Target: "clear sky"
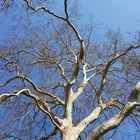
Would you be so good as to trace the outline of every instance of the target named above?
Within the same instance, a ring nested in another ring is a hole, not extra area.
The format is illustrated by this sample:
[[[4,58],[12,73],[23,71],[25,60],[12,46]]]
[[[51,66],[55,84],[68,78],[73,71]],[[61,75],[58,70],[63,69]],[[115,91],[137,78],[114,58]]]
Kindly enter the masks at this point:
[[[101,23],[104,28],[109,28],[116,29],[120,28],[124,31],[129,30],[138,30],[140,27],[140,0],[79,0],[80,6],[81,4],[82,13],[84,16],[91,15],[92,15],[95,22]]]

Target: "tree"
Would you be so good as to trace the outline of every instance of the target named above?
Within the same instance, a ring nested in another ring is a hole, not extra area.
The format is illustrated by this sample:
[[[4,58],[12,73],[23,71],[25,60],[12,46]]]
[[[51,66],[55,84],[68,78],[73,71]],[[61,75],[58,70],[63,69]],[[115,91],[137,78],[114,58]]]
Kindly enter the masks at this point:
[[[58,136],[62,134],[61,139],[64,140],[88,139],[98,140],[108,132],[118,127],[127,117],[133,115],[137,119],[140,104],[138,98],[140,91],[140,82],[137,81],[140,79],[139,62],[139,49],[140,47],[138,39],[133,43],[127,43],[123,41],[120,31],[115,32],[111,31],[107,31],[107,40],[105,41],[100,40],[96,42],[92,42],[91,35],[92,26],[89,26],[89,30],[78,30],[72,19],[75,13],[69,13],[69,4],[68,0],[64,0],[63,9],[64,7],[64,12],[63,16],[59,15],[51,10],[46,6],[40,6],[40,4],[27,0],[25,0],[26,5],[29,10],[35,13],[44,12],[41,14],[48,14],[52,20],[48,20],[46,28],[49,31],[42,36],[38,31],[26,35],[10,39],[10,45],[6,47],[1,46],[0,51],[1,68],[0,72],[0,76],[2,84],[0,84],[1,92],[0,98],[1,110],[8,113],[5,117],[5,119],[1,119],[2,123],[0,130],[0,134],[1,138],[26,139],[47,139],[52,138],[53,135]],[[87,138],[85,138],[80,134],[85,131],[90,124],[94,127],[90,129],[90,134],[87,134]],[[7,3],[5,0],[3,4]],[[9,119],[9,113],[11,116]],[[86,36],[86,31],[88,32]]]

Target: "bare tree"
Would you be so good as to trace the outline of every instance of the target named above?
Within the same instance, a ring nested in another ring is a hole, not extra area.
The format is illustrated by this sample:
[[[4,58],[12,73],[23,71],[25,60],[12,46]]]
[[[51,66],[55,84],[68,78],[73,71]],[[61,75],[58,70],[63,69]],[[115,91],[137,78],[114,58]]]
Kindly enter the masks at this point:
[[[129,115],[135,122],[139,121],[139,108],[140,104],[138,99],[140,91],[140,71],[139,50],[140,46],[138,41],[127,43],[123,41],[120,31],[115,32],[111,31],[107,32],[106,40],[102,41],[92,42],[92,26],[89,27],[89,32],[86,30],[78,29],[73,22],[72,17],[74,13],[69,14],[69,0],[64,0],[62,16],[53,11],[48,8],[44,1],[42,1],[43,5],[39,2],[25,0],[26,6],[29,11],[36,13],[45,12],[42,14],[48,14],[52,20],[48,20],[46,28],[48,32],[44,36],[35,31],[30,34],[20,37],[12,38],[9,40],[10,46],[5,47],[1,46],[0,49],[0,62],[1,68],[0,73],[1,85],[0,83],[1,93],[0,98],[1,110],[7,113],[5,119],[1,119],[0,132],[0,137],[4,139],[12,138],[15,139],[53,139],[53,136],[61,136],[61,140],[72,140],[83,139],[80,133],[87,132],[86,130],[90,124],[94,127],[84,139],[91,140],[89,139],[98,140],[108,132],[117,128]],[[106,115],[105,119],[101,118]],[[3,6],[6,2],[4,0]],[[140,126],[136,123],[138,128]]]

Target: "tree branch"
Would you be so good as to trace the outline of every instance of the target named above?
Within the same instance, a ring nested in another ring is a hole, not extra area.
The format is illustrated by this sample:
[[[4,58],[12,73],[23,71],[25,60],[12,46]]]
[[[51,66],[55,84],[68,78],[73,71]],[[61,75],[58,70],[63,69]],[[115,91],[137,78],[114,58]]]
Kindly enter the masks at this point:
[[[6,86],[8,84],[12,81],[16,79],[23,79],[27,81],[27,82],[31,84],[34,89],[35,90],[40,93],[48,96],[54,99],[54,101],[56,101],[63,105],[65,104],[64,101],[63,101],[58,97],[50,93],[41,91],[35,84],[32,80],[22,75],[18,75],[10,79],[3,84],[0,85],[0,87]]]
[[[100,113],[104,110],[108,108],[110,108],[115,104],[115,100],[113,99],[110,100],[106,103],[100,105],[96,107],[95,108],[89,115],[80,122],[77,126],[78,130],[83,131],[90,123],[94,123],[99,117]]]
[[[131,100],[128,101],[128,102],[120,112],[113,117],[107,121],[98,126],[96,129],[94,129],[92,138],[87,138],[87,140],[97,140],[102,136],[109,131],[118,127],[124,119],[132,113],[135,107],[140,106],[140,104],[136,101],[138,100],[138,96],[135,96],[135,94],[140,94],[140,82],[138,82],[135,87],[134,90],[133,89],[130,95],[131,96]],[[132,95],[133,93],[133,97]],[[133,98],[135,99],[132,99]]]
[[[58,67],[60,71],[61,75],[68,84],[70,83],[69,79],[66,77],[64,69],[61,64],[57,62],[54,60],[54,62]]]
[[[83,67],[83,79],[81,84],[77,90],[77,92],[75,92],[73,96],[74,100],[78,98],[82,93],[84,89],[87,84],[89,79],[87,78],[86,69],[86,65],[87,65],[86,63]]]
[[[36,7],[32,7],[31,2],[30,4],[29,0],[25,0],[26,3],[28,7],[32,9],[32,10],[36,12],[37,11],[42,10],[50,14],[51,15],[52,15],[57,18],[65,21],[65,18],[56,14],[48,9],[47,7],[41,6]]]
[[[66,18],[63,17],[58,15],[55,13],[54,13],[47,8],[47,7],[42,6],[34,7],[36,8],[32,7],[32,6],[28,0],[25,0],[26,3],[28,7],[32,9],[34,11],[42,10],[46,12],[51,15],[53,15],[53,16],[66,22],[74,32],[80,44],[80,48],[79,61],[83,61],[84,55],[84,51],[85,45],[84,41],[81,36],[80,34],[73,23],[68,19],[67,5],[67,1],[69,0],[64,0],[64,9],[66,16]]]
[[[101,72],[103,72],[100,86],[97,92],[98,102],[100,104],[102,104],[102,101],[101,96],[104,86],[106,83],[106,77],[109,69],[112,64],[119,58],[123,56],[124,56],[133,49],[135,49],[140,48],[140,45],[135,45],[137,46],[133,45],[129,47],[126,49],[126,50],[119,54],[117,54],[112,58],[105,64],[105,69]]]
[[[64,9],[66,17],[67,20],[69,18],[68,14],[67,5],[68,0],[64,0]]]
[[[19,91],[12,94],[4,94],[0,95],[0,104],[4,103],[5,102],[12,97],[17,96],[21,94],[25,95],[35,100],[37,105],[38,105],[38,106],[44,113],[48,114],[48,115],[56,127],[57,126],[59,129],[61,125],[61,121],[58,117],[54,116],[49,107],[47,103],[35,95],[30,93],[32,92],[29,91],[29,89],[23,89]]]
[[[92,112],[91,114],[90,114],[85,118],[76,126],[78,130],[82,132],[87,126],[88,125],[91,123],[92,123],[97,120],[102,110],[102,106],[97,106]]]

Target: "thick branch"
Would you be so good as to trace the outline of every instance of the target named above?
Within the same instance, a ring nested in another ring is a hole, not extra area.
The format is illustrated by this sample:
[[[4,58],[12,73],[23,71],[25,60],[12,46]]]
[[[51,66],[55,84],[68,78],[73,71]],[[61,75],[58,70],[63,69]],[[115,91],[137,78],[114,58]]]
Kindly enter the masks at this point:
[[[115,104],[115,100],[113,99],[112,99],[106,103],[100,105],[96,107],[95,108],[91,113],[78,124],[77,127],[80,131],[83,131],[89,124],[94,122],[98,119],[101,112],[106,109],[111,107]]]
[[[88,125],[91,123],[92,123],[97,120],[102,110],[102,106],[98,106],[93,110],[94,111],[90,114],[77,125],[77,128],[81,133],[87,126]]]
[[[66,90],[65,103],[65,109],[64,118],[66,118],[70,124],[71,122],[72,124],[72,114],[73,100],[73,91],[71,85],[67,85]]]
[[[133,110],[138,104],[135,102],[128,102],[122,111],[106,122],[105,122],[98,127],[93,131],[93,135],[92,140],[97,140],[106,133],[111,130],[114,129],[119,126],[124,119],[131,114]]]
[[[140,105],[138,102],[137,104],[138,96],[135,96],[135,94],[138,95],[136,94],[140,94],[140,82],[138,83],[137,83],[133,91],[132,90],[130,97],[131,95],[131,100],[130,98],[127,104],[126,104],[122,110],[123,111],[121,111],[113,117],[107,121],[97,127],[93,132],[93,137],[91,138],[86,139],[88,140],[97,140],[106,133],[111,130],[114,129],[120,125],[125,118],[131,114],[136,106],[140,106]],[[133,97],[132,95],[133,93]],[[135,98],[137,97],[137,99]]]
[[[23,89],[19,91],[12,94],[4,94],[0,95],[0,104],[4,103],[6,101],[12,97],[17,96],[21,94],[23,94],[29,97],[34,99],[36,102],[36,103],[41,110],[45,113],[49,115],[50,118],[56,127],[57,126],[59,129],[61,125],[61,120],[57,117],[52,114],[54,113],[51,113],[50,109],[47,103],[35,95],[31,93],[30,93],[29,89]]]
[[[82,93],[84,89],[87,84],[89,79],[87,78],[86,65],[86,63],[83,67],[83,79],[81,84],[77,90],[77,92],[75,92],[73,96],[74,100],[78,98],[76,97],[79,97]]]
[[[22,75],[18,75],[8,80],[3,84],[0,85],[0,87],[4,87],[5,86],[9,83],[16,79],[23,79],[27,81],[27,82],[31,84],[34,89],[35,90],[40,93],[48,96],[52,98],[56,101],[63,105],[65,104],[60,98],[50,93],[41,91],[35,84],[32,80]]]

